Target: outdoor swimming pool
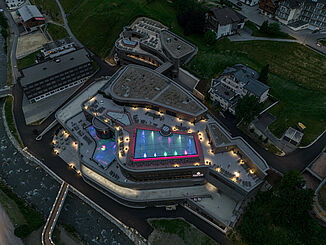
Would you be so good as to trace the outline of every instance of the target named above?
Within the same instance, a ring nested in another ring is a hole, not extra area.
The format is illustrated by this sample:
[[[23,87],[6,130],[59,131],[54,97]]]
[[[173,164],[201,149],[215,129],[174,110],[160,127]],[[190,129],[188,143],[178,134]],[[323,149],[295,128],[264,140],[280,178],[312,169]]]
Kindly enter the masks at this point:
[[[192,156],[197,156],[198,154],[195,139],[193,135],[189,134],[173,133],[169,136],[162,136],[159,131],[142,129],[136,129],[136,137],[134,145],[134,159],[143,159],[170,158],[174,158]]]
[[[114,139],[101,139],[96,135],[96,131],[94,127],[92,126],[88,128],[88,130],[92,137],[95,139],[97,146],[93,155],[93,159],[101,165],[102,167],[107,168],[109,165],[115,158],[116,145]]]

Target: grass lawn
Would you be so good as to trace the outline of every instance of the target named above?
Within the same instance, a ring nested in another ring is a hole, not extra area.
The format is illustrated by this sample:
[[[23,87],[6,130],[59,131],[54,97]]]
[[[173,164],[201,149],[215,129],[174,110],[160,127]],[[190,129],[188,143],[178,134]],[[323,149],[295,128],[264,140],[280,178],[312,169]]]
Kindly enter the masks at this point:
[[[61,5],[63,8],[65,13],[68,14],[73,10],[75,6],[76,6],[84,0],[60,0]]]
[[[160,220],[151,220],[150,223],[154,228],[156,232],[155,233],[152,244],[155,245],[175,244],[182,245],[219,245],[206,235],[195,228],[188,223],[181,219],[166,220],[162,219]]]
[[[20,211],[16,203],[11,199],[1,190],[0,191],[0,202],[2,206],[3,207],[10,218],[10,219],[14,225],[18,224],[19,225],[25,224],[26,222],[23,215]]]
[[[60,26],[55,24],[49,23],[47,29],[48,32],[51,36],[54,41],[61,39],[65,37],[69,36],[69,35],[64,27]]]
[[[222,39],[213,47],[209,47],[202,45],[198,53],[188,65],[188,70],[194,71],[199,75],[207,79],[217,76],[223,71],[226,66],[231,66],[238,63],[247,64],[258,71],[266,64],[270,64],[270,71],[268,84],[271,88],[270,93],[281,101],[271,109],[272,114],[276,115],[277,119],[270,127],[271,131],[280,137],[289,126],[295,127],[298,122],[304,123],[307,127],[304,132],[305,134],[301,145],[306,145],[313,141],[319,134],[323,132],[326,126],[326,58],[299,44],[291,43],[263,41],[231,42],[227,39]]]
[[[245,24],[247,27],[253,31],[252,34],[252,36],[259,37],[275,38],[284,39],[292,39],[294,40],[295,38],[286,33],[285,33],[281,31],[278,32],[277,35],[272,35],[261,32],[257,26],[252,22],[251,21],[247,21]]]
[[[36,56],[41,53],[41,51],[37,51],[35,52],[30,54],[22,58],[17,60],[18,69],[22,69],[32,65],[35,64]]]
[[[77,9],[74,10],[68,17],[69,24],[76,37],[86,46],[99,56],[104,57],[108,55],[123,27],[131,23],[136,17],[145,16],[155,19],[165,24],[180,33],[181,29],[177,23],[175,11],[171,3],[165,1],[155,0],[151,1],[143,0],[111,0],[113,1],[96,0],[88,1],[84,0]]]
[[[11,96],[7,96],[5,102],[5,115],[8,126],[11,133],[15,138],[20,145],[22,147],[23,147],[22,142],[21,142],[16,128],[12,111],[12,107],[13,99]]]
[[[31,3],[37,6],[41,12],[51,17],[52,20],[61,23],[63,23],[62,17],[58,5],[57,5],[55,0],[31,0]]]

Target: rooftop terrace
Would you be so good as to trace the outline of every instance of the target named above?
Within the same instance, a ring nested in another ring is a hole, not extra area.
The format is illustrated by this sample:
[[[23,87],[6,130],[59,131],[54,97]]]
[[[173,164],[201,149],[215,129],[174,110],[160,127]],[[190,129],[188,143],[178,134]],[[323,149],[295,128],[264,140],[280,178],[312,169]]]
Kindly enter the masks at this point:
[[[196,117],[207,111],[207,108],[201,103],[191,94],[176,83],[170,79],[148,68],[135,65],[129,65],[124,67],[119,76],[113,80],[111,86],[104,90],[105,94],[109,94],[116,100],[128,102],[152,104],[170,109]]]

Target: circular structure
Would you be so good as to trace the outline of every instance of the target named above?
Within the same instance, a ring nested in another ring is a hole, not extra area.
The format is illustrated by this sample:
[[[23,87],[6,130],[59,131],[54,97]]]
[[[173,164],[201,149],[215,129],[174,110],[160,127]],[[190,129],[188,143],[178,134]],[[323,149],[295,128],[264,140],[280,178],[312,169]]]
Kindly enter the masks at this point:
[[[105,139],[113,138],[114,134],[110,128],[110,127],[96,118],[94,117],[92,121],[92,123],[96,131],[96,135],[100,138]]]
[[[171,128],[169,126],[165,125],[164,124],[160,131],[160,134],[163,136],[167,136],[171,135]]]

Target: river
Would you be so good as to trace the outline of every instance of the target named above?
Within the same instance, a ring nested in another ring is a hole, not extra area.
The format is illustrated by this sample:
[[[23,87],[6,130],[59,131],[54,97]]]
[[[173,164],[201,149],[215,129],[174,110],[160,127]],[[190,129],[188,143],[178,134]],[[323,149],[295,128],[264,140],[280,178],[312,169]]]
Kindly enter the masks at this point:
[[[14,235],[14,228],[12,223],[4,209],[0,204],[0,244],[3,245],[23,245],[23,242],[18,238]],[[4,40],[2,36],[0,34],[0,89],[4,87],[6,83],[7,71],[7,58],[3,48],[4,44]]]

